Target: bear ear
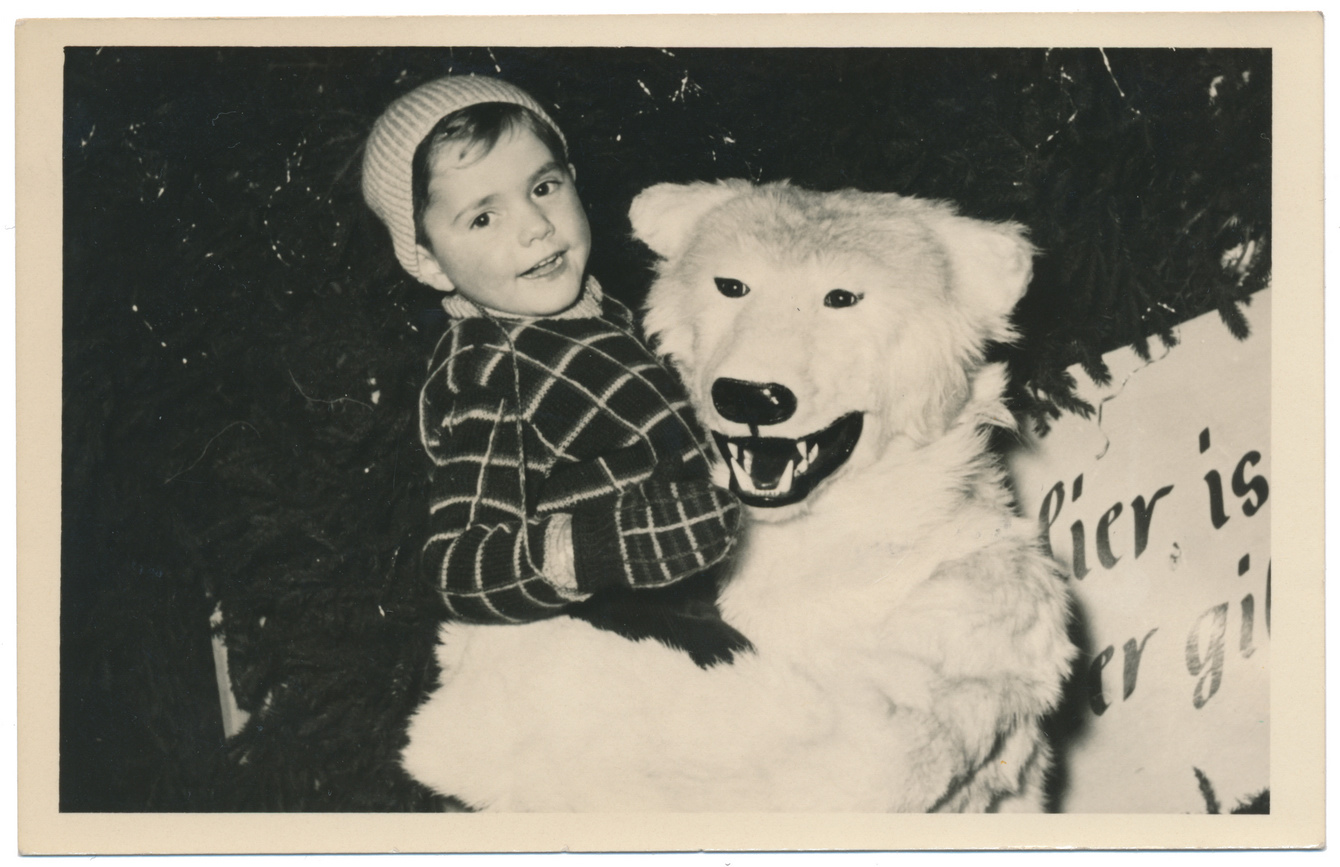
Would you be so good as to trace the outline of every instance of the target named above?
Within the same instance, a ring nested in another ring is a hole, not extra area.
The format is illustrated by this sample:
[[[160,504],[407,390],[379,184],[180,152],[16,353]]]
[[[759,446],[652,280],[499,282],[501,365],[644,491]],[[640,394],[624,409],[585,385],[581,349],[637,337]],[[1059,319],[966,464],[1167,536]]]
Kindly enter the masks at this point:
[[[971,311],[988,319],[995,326],[990,329],[1002,338],[1008,333],[1008,316],[1027,288],[1032,276],[1032,261],[1036,251],[1026,237],[1024,226],[1012,222],[994,223],[965,217],[949,212],[932,221],[932,227],[944,246],[949,262],[955,294]]]
[[[688,184],[663,183],[650,187],[636,196],[631,205],[629,214],[634,236],[663,258],[670,259],[682,251],[699,220],[711,210],[751,188],[749,182],[731,179],[713,183],[699,182]]]

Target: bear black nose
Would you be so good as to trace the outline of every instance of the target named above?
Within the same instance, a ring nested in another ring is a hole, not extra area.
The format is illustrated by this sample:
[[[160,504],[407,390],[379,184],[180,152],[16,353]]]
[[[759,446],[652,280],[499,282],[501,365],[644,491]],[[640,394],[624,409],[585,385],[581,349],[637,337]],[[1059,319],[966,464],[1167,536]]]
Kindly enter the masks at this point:
[[[796,396],[786,387],[777,383],[756,383],[721,377],[715,381],[711,390],[713,402],[720,415],[728,420],[753,426],[778,424],[790,418],[797,409]]]

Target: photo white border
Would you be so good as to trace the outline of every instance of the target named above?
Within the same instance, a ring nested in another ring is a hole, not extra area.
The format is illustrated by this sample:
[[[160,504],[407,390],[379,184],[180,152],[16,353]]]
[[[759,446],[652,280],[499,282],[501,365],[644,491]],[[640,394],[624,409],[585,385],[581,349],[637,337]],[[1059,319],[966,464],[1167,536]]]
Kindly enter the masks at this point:
[[[18,260],[17,313],[18,433],[19,845],[27,853],[471,851],[603,851],[781,849],[1293,847],[1317,845],[1323,838],[1322,534],[1322,400],[1321,25],[1315,13],[1226,15],[784,16],[345,19],[27,21],[16,31],[17,144]],[[61,48],[66,44],[295,45],[816,45],[1051,46],[1055,45],[1274,47],[1274,286],[1272,459],[1275,518],[1271,560],[1281,577],[1273,603],[1275,622],[1291,625],[1272,634],[1272,813],[1268,816],[994,816],[588,815],[360,815],[356,824],[345,815],[60,814],[57,810],[60,437],[60,308]],[[1288,586],[1283,576],[1315,577],[1315,586]]]

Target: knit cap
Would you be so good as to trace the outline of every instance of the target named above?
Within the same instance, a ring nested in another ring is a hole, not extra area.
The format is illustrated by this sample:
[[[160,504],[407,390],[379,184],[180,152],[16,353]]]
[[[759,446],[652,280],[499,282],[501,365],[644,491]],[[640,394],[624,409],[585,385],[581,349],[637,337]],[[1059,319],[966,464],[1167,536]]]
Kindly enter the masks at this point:
[[[365,201],[389,229],[398,261],[411,276],[420,280],[413,209],[412,166],[415,151],[434,126],[448,114],[476,104],[495,102],[516,104],[532,111],[552,128],[566,148],[566,141],[561,131],[535,100],[522,90],[504,81],[488,77],[470,75],[441,78],[427,83],[402,96],[390,105],[375,123],[368,139],[363,166],[362,185]]]

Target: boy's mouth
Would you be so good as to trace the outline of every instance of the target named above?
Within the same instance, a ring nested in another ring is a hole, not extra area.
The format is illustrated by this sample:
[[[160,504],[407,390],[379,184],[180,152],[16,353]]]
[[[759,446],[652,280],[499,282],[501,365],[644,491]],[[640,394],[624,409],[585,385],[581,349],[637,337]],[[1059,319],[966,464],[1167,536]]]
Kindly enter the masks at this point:
[[[536,279],[550,276],[563,269],[566,263],[566,251],[560,251],[542,260],[535,265],[523,272],[518,276],[528,279]]]

